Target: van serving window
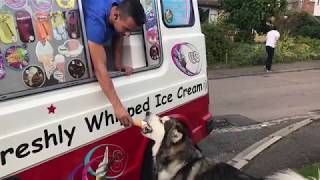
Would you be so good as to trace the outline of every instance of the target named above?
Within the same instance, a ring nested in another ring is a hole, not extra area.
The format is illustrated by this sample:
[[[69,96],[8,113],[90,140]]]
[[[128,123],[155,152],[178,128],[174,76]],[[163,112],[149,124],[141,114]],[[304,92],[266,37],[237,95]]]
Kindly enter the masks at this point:
[[[155,0],[146,0],[141,2],[145,11],[146,17],[146,21],[142,28],[136,32],[132,32],[130,36],[124,38],[123,47],[122,61],[123,65],[132,67],[135,72],[143,71],[159,67],[162,61],[162,52],[158,19],[157,4]],[[108,70],[111,74],[111,77],[116,77],[125,73],[120,73],[114,70],[113,57],[113,50],[111,47],[107,47],[108,61]]]
[[[74,1],[71,7],[67,9],[54,1],[48,1],[48,7],[52,9],[43,9],[43,11],[36,11],[36,7],[40,9],[43,8],[41,4],[25,4],[26,9],[15,8],[11,6],[12,3],[8,3],[0,9],[0,102],[9,99],[68,87],[96,81],[93,70],[88,50],[81,1]],[[123,65],[133,67],[134,72],[138,72],[148,70],[159,67],[162,61],[161,55],[162,53],[158,20],[157,5],[154,0],[147,0],[142,3],[147,15],[147,20],[144,26],[139,30],[124,38],[122,60]],[[124,76],[123,72],[116,71],[113,64],[112,47],[106,47],[108,58],[108,68],[111,77]]]
[[[193,5],[192,0],[163,0],[161,1],[162,9],[162,18],[165,25],[169,28],[185,27],[189,27],[193,26],[195,21],[194,16]]]

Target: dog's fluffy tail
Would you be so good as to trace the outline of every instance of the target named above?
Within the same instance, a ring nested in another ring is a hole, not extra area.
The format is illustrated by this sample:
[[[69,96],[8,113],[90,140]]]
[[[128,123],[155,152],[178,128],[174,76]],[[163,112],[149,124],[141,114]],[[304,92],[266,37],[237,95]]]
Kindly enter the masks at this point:
[[[271,176],[269,176],[265,179],[268,180],[308,180],[302,176],[291,170],[284,170],[286,171],[282,171],[275,174]]]

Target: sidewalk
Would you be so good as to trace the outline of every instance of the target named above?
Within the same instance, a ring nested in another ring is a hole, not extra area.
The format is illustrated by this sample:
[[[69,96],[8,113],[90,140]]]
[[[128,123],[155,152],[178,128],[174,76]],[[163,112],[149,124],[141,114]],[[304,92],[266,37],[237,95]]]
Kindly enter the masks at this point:
[[[264,69],[264,66],[255,66],[251,67],[248,67],[232,69],[208,69],[208,78],[211,79],[216,79],[229,78],[241,76],[247,76],[258,75],[267,74]],[[272,67],[272,73],[278,73],[287,72],[300,71],[316,69],[320,69],[320,60],[316,60],[318,61],[310,61],[298,62],[287,64],[274,64]]]
[[[320,133],[319,131],[320,125],[320,121],[316,119],[316,121],[306,126],[287,136],[264,151],[255,158],[251,160],[249,164],[243,168],[244,171],[255,176],[260,177],[269,175],[277,171],[289,168],[295,169],[299,169],[305,165],[309,165],[320,162],[320,145],[318,141],[320,137]]]

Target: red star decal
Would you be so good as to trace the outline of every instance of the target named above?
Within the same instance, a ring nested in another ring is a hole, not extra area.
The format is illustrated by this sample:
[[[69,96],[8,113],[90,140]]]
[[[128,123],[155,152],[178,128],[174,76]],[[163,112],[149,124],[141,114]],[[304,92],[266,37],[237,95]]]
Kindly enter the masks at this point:
[[[56,107],[55,106],[54,107],[52,103],[51,106],[47,108],[48,110],[48,114],[52,114],[50,113],[55,114]]]

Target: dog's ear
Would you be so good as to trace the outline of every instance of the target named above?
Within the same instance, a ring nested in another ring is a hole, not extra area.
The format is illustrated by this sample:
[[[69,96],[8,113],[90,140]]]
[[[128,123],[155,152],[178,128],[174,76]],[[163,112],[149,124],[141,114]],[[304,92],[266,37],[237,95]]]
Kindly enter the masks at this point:
[[[165,116],[160,118],[160,122],[163,124],[167,121],[171,119],[169,118],[171,117]]]
[[[175,129],[172,131],[171,138],[172,143],[176,144],[177,143],[181,141],[183,137],[183,133],[181,131],[180,133],[178,129]]]

